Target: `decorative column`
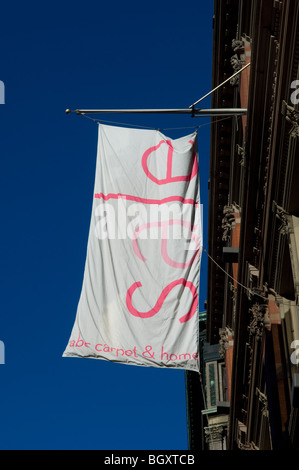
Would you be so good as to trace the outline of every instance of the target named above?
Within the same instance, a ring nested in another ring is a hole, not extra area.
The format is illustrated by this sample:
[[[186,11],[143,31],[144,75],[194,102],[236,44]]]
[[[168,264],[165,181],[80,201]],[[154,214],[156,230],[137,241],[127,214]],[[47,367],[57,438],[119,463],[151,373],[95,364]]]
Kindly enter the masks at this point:
[[[245,44],[243,40],[233,39],[232,44],[232,48],[235,53],[231,58],[230,62],[234,71],[235,72],[239,71],[245,64],[246,63],[244,54],[245,50]],[[240,81],[240,74],[238,74],[230,80],[230,85],[235,86],[239,85]]]

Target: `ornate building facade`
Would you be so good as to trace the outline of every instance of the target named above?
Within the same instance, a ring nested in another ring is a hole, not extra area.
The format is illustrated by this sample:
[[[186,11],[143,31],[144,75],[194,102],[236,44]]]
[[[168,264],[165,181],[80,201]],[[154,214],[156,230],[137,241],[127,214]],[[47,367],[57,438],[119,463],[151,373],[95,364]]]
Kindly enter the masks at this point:
[[[206,326],[202,362],[202,387],[198,386],[197,399],[201,404],[200,425],[189,429],[191,448],[204,449],[256,450],[299,449],[299,372],[298,368],[299,354],[299,0],[214,0],[214,26],[212,87],[214,88],[250,62],[248,67],[212,95],[212,108],[247,108],[247,115],[236,118],[213,118],[211,129],[208,247],[209,252]],[[204,356],[207,346],[218,347],[218,357],[214,361],[217,378],[217,396],[213,403],[207,403],[211,379],[205,366],[209,362]],[[187,388],[200,380],[187,373]],[[189,421],[194,410],[189,405]],[[194,423],[199,423],[198,415],[193,415]]]

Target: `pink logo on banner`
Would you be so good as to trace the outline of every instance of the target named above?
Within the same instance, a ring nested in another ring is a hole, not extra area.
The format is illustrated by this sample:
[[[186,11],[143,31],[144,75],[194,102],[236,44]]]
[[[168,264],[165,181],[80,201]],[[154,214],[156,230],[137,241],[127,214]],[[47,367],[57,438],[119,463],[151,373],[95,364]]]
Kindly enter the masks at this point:
[[[153,227],[162,227],[162,231],[161,250],[162,257],[166,263],[172,267],[182,269],[186,268],[192,264],[199,255],[200,241],[198,237],[194,232],[197,228],[196,224],[193,228],[190,222],[185,221],[178,219],[179,220],[173,219],[160,222],[153,222],[141,225],[135,229],[132,242],[134,251],[138,258],[145,262],[146,259],[141,253],[137,242],[138,236],[143,230]],[[191,236],[194,241],[196,245],[195,252],[190,260],[184,263],[180,263],[173,260],[169,257],[167,249],[167,233],[169,225],[175,225],[175,224],[187,227],[190,231],[192,227]]]
[[[162,140],[155,146],[151,147],[145,151],[142,157],[142,167],[147,177],[157,184],[160,185],[166,184],[174,182],[185,181],[189,181],[195,177],[197,173],[198,169],[198,164],[195,152],[193,156],[194,158],[194,162],[192,170],[189,175],[177,176],[172,176],[173,154],[174,150],[170,140]],[[149,171],[148,166],[148,159],[151,154],[155,152],[160,148],[162,144],[166,144],[168,146],[167,163],[167,173],[165,179],[158,179]],[[193,144],[193,141],[189,141],[189,143]]]
[[[137,317],[142,318],[148,318],[152,317],[158,313],[163,305],[166,298],[170,291],[178,285],[182,285],[189,288],[193,296],[193,299],[191,307],[188,313],[183,316],[178,320],[183,323],[189,320],[194,314],[196,310],[198,301],[198,297],[197,293],[196,288],[191,282],[184,279],[179,279],[172,282],[167,286],[163,289],[154,307],[150,310],[146,312],[141,312],[134,308],[132,304],[132,296],[136,289],[142,287],[141,282],[136,282],[128,289],[127,294],[126,301],[127,307],[131,314]]]
[[[184,269],[190,266],[200,254],[200,241],[198,237],[194,232],[197,226],[192,227],[191,223],[181,220],[172,219],[160,222],[152,222],[141,225],[135,229],[132,242],[134,252],[138,258],[144,262],[147,260],[140,251],[137,240],[139,235],[142,231],[151,227],[162,227],[161,254],[165,263],[174,268]],[[189,181],[196,176],[198,169],[198,164],[195,151],[193,154],[194,161],[191,173],[188,175],[176,176],[172,176],[173,167],[173,147],[170,140],[161,140],[158,145],[151,147],[144,152],[141,163],[144,171],[148,178],[157,184],[162,185],[180,181]],[[163,289],[154,307],[146,312],[142,312],[136,309],[132,303],[132,296],[136,289],[142,287],[141,282],[136,282],[127,290],[126,303],[129,312],[133,315],[140,318],[148,318],[152,317],[158,313],[162,307],[166,298],[173,288],[179,285],[189,288],[193,297],[192,304],[189,311],[178,320],[182,323],[190,320],[196,311],[198,303],[198,296],[196,288],[193,283],[182,278],[172,282]],[[169,257],[167,249],[167,231],[169,226],[177,224],[186,227],[191,230],[191,238],[195,241],[196,247],[195,252],[190,260],[184,263],[180,263],[173,260]],[[162,144],[168,145],[167,162],[167,173],[165,179],[158,179],[148,170],[148,160],[149,156],[158,150]],[[194,144],[192,140],[188,143]]]

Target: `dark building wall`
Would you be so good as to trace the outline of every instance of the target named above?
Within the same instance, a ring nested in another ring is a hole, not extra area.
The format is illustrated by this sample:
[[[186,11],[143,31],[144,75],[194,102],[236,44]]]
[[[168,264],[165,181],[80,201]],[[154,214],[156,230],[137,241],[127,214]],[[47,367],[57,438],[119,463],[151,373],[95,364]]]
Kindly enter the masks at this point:
[[[291,101],[292,83],[299,78],[299,0],[214,0],[213,88],[250,61],[251,65],[236,78],[213,94],[212,107],[248,107],[247,116],[237,119],[213,120],[211,127],[211,138],[208,246],[210,257],[208,268],[207,315],[207,341],[211,344],[219,344],[221,331],[232,331],[232,362],[224,357],[231,390],[228,445],[229,449],[278,449],[298,446],[298,430],[297,409],[294,405],[296,363],[291,363],[292,341],[299,339],[299,116],[298,103]]]

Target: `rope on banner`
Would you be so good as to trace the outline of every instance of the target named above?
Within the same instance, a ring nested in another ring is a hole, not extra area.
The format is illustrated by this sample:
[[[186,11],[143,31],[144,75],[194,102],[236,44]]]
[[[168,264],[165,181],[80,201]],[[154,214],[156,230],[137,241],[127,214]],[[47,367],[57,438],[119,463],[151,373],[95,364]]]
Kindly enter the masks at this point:
[[[172,130],[196,129],[198,129],[205,126],[215,124],[228,119],[231,119],[232,116],[229,116],[204,123],[202,125],[192,126],[179,127],[169,128],[156,128],[145,126],[134,124],[120,122],[93,118],[84,113],[78,113],[82,116],[86,118],[91,120],[97,124],[102,123],[106,123],[110,124],[127,126],[132,127],[136,127],[151,130],[165,131]],[[237,121],[241,117],[237,116],[236,116]]]
[[[100,122],[107,123],[121,125],[133,127],[143,128],[144,129],[155,130],[154,128],[140,125],[125,123],[113,121],[105,120],[101,120],[93,118],[84,113],[79,113],[81,116],[86,117],[86,118],[91,120],[97,124],[102,123]]]

